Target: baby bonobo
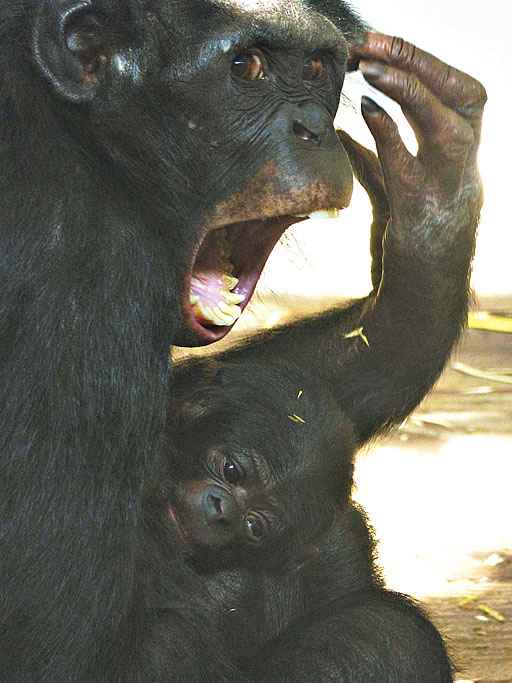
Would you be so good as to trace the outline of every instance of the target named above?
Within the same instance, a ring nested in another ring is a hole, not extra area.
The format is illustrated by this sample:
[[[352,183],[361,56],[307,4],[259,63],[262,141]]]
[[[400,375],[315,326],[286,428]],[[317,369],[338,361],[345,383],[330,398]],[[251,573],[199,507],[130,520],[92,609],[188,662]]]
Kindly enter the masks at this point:
[[[334,403],[311,382],[305,387],[303,374],[292,366],[262,367],[258,364],[236,365],[212,363],[198,378],[186,370],[176,373],[178,387],[171,413],[174,422],[172,426],[178,458],[169,464],[174,486],[168,511],[198,570],[207,574],[235,567],[278,567],[297,559],[304,548],[331,525],[337,503],[347,498],[351,486],[354,445],[350,424],[342,416]]]
[[[169,470],[164,489],[168,526],[179,539],[192,568],[202,576],[217,608],[219,630],[232,655],[236,681],[336,681],[366,683],[447,683],[452,680],[451,667],[440,635],[420,610],[405,597],[386,590],[374,565],[374,542],[363,511],[351,502],[353,459],[356,448],[350,423],[316,379],[291,365],[213,363],[205,369],[187,365],[177,370],[169,434],[173,434]]]

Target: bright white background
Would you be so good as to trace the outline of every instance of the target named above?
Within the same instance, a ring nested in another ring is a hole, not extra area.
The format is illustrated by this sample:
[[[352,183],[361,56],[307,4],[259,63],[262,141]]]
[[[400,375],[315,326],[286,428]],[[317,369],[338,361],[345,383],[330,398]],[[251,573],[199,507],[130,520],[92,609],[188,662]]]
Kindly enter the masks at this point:
[[[353,3],[363,17],[376,29],[403,37],[484,82],[489,98],[486,110],[480,157],[480,166],[486,192],[486,201],[483,212],[474,267],[473,286],[479,294],[512,294],[512,223],[511,216],[512,194],[512,86],[512,44],[508,19],[507,4],[496,0],[432,0],[425,2],[410,0],[395,0],[391,2],[362,0]],[[361,189],[357,186],[351,207],[335,222],[307,222],[295,228],[286,245],[276,250],[267,267],[260,291],[269,290],[307,295],[350,296],[365,294],[369,288],[368,230],[370,219],[369,207]],[[372,140],[359,114],[359,100],[363,92],[375,96],[360,77],[349,77],[345,91],[353,104],[340,107],[338,122],[360,141],[371,147]],[[403,134],[411,147],[415,144],[405,122]],[[401,112],[392,104],[386,106],[398,121],[401,116]]]

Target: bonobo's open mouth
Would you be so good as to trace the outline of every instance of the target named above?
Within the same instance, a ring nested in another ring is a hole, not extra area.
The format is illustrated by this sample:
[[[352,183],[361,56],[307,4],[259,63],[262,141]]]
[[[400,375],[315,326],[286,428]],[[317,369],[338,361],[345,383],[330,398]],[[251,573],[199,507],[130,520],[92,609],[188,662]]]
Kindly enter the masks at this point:
[[[305,215],[285,215],[240,222],[208,229],[193,257],[193,264],[185,283],[183,297],[184,323],[194,338],[187,343],[203,345],[217,341],[225,336],[240,317],[250,300],[262,271],[274,247],[288,227],[309,217]],[[311,217],[332,217],[338,214],[338,209],[311,212]]]

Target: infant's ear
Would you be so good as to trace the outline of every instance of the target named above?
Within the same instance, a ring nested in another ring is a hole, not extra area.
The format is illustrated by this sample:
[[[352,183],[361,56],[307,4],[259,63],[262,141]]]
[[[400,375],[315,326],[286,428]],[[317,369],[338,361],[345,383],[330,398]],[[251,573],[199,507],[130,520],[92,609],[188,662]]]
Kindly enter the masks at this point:
[[[211,401],[206,392],[213,384],[217,383],[220,370],[222,366],[218,361],[209,360],[193,365],[184,362],[180,367],[179,363],[174,366],[173,379],[169,409],[169,418],[179,420],[179,428],[185,428],[205,416],[211,408]]]
[[[179,428],[186,429],[188,425],[194,425],[208,413],[209,406],[206,402],[202,402],[194,398],[193,400],[187,400],[173,401],[171,404],[171,416],[177,417]]]
[[[320,551],[319,547],[313,544],[307,544],[300,549],[300,550],[292,559],[285,563],[283,570],[283,574],[297,574],[310,564],[318,559]]]

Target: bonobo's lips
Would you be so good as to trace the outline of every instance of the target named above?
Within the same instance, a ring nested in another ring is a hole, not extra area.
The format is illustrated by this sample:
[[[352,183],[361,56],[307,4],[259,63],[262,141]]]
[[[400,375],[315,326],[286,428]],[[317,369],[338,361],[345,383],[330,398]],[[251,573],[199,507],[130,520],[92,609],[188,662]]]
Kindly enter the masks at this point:
[[[303,219],[292,216],[280,216],[271,218],[238,222],[207,231],[203,239],[195,251],[192,268],[185,281],[183,307],[185,325],[192,334],[196,345],[205,345],[216,341],[224,337],[235,323],[250,300],[265,264],[274,247],[287,228]]]
[[[191,346],[206,345],[221,339],[229,332],[250,300],[262,271],[274,247],[288,227],[315,215],[324,217],[337,215],[338,209],[330,209],[279,216],[236,222],[225,225],[215,225],[205,228],[203,236],[192,256],[192,266],[185,279],[182,298],[183,319],[186,345]]]

